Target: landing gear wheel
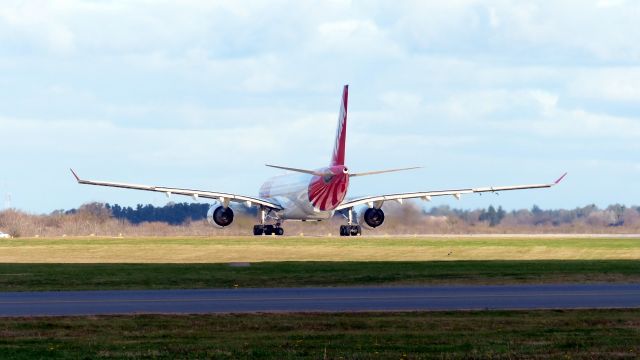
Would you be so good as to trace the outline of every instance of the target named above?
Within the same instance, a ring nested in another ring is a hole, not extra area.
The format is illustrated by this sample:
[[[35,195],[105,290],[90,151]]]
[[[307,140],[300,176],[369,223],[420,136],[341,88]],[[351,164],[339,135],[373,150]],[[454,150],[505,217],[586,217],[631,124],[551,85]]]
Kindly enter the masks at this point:
[[[357,225],[342,225],[340,228],[340,236],[358,236],[362,234],[361,226]]]
[[[272,235],[283,236],[284,234],[284,229],[278,225],[255,225],[253,228],[253,233],[255,236],[268,235]]]
[[[275,227],[272,225],[265,225],[264,228],[264,235],[269,235],[267,236],[273,235],[275,231]]]

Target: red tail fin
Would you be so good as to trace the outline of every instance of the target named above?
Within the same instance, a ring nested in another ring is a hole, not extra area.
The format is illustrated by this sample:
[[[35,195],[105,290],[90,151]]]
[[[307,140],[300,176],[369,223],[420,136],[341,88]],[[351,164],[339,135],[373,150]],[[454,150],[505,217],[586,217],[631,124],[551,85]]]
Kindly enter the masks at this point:
[[[336,135],[336,140],[331,162],[331,166],[342,165],[346,164],[345,163],[346,133],[347,133],[347,119],[348,97],[348,85],[345,85],[343,91],[341,104],[340,113],[338,121],[338,125]]]

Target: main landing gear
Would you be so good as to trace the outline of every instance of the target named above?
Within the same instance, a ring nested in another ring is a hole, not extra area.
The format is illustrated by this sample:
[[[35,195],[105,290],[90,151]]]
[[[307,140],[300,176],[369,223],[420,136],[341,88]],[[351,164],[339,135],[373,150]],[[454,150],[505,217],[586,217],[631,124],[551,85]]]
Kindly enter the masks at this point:
[[[340,228],[340,236],[360,236],[362,233],[362,229],[360,225],[354,224],[354,216],[353,209],[349,209],[346,217],[348,221],[348,225],[342,225]]]
[[[253,232],[255,236],[266,235],[272,235],[283,236],[284,234],[284,229],[278,224],[274,225],[255,225],[253,231]]]
[[[361,226],[357,225],[342,225],[340,228],[340,236],[359,236],[362,234],[362,230]]]
[[[253,231],[254,236],[268,235],[272,235],[283,236],[284,234],[284,230],[281,226],[280,222],[278,222],[274,225],[264,225],[267,217],[267,211],[262,207],[259,211],[259,216],[260,224],[254,226]]]

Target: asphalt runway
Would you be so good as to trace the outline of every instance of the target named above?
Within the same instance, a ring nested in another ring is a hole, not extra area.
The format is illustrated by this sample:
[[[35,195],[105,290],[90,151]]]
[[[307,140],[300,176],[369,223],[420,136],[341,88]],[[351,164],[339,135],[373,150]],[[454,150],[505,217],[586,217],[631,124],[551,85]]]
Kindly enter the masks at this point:
[[[289,288],[190,290],[108,291],[38,292],[24,292],[0,293],[0,316],[44,316],[130,314],[179,314],[224,313],[291,312],[341,312],[471,310],[620,308],[640,308],[640,284],[617,284],[595,285],[561,284],[555,285],[456,286],[388,287]]]

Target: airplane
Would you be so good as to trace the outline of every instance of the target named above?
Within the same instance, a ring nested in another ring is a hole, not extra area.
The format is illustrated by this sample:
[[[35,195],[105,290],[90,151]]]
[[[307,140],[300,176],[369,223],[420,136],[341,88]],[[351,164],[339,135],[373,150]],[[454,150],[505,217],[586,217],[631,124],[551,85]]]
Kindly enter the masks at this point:
[[[357,236],[362,234],[362,228],[375,229],[384,224],[385,214],[382,208],[385,203],[395,201],[401,204],[404,200],[415,199],[430,201],[433,197],[452,196],[459,200],[463,195],[478,193],[496,193],[504,191],[531,189],[550,188],[560,183],[566,177],[566,173],[552,183],[525,185],[485,187],[415,192],[369,196],[347,200],[348,189],[352,178],[416,169],[416,167],[352,173],[345,163],[347,131],[348,85],[344,85],[334,146],[329,166],[311,170],[265,164],[269,167],[288,171],[283,175],[274,177],[266,181],[260,189],[258,197],[211,191],[89,180],[81,179],[72,168],[73,175],[79,184],[121,188],[165,193],[169,197],[173,195],[191,196],[196,201],[201,198],[215,200],[208,210],[207,219],[210,224],[218,228],[225,228],[234,222],[234,213],[229,203],[242,203],[249,207],[257,206],[259,223],[253,227],[253,235],[284,235],[283,221],[321,221],[330,219],[336,214],[342,215],[347,224],[340,227],[340,236]]]

